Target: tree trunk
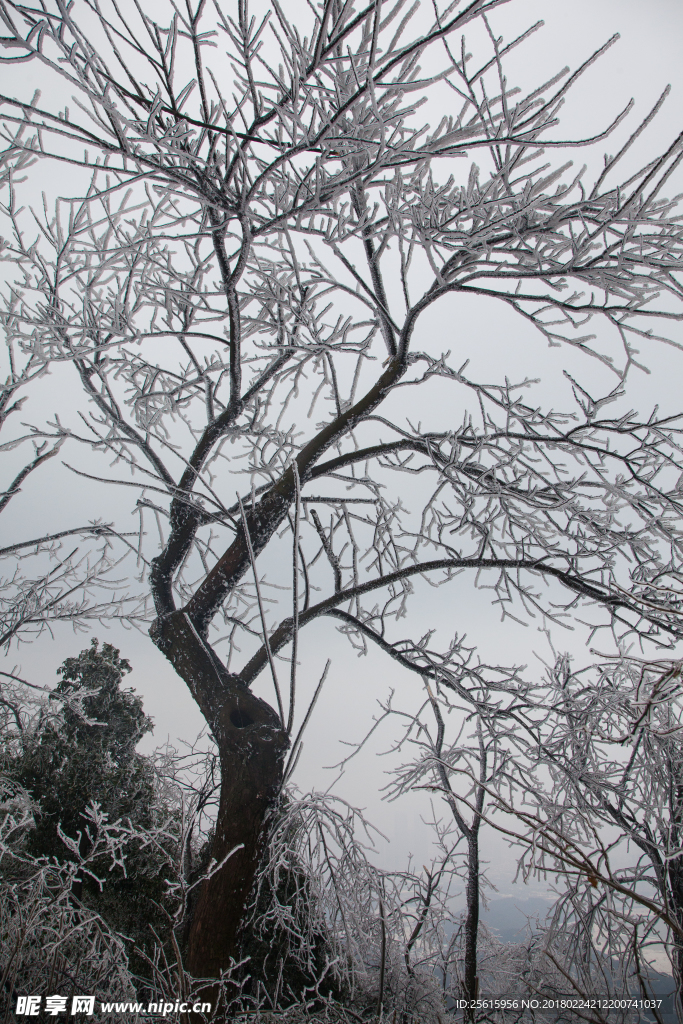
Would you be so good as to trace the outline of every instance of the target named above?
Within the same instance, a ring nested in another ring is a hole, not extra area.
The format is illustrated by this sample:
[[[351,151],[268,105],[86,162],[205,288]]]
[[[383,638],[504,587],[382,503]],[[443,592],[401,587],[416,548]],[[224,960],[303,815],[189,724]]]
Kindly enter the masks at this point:
[[[468,846],[468,876],[466,892],[465,944],[463,994],[464,998],[468,1000],[475,1000],[478,996],[477,955],[477,948],[480,902],[480,882],[478,836],[478,823],[472,829],[467,838]],[[465,1012],[465,1019],[474,1021],[476,1014],[474,1009],[468,1008]]]
[[[187,968],[196,977],[217,977],[237,955],[237,935],[260,858],[264,821],[281,787],[285,744],[263,734],[255,722],[226,729],[219,746],[221,773],[220,801],[211,856],[218,863],[228,856],[226,864],[203,882],[193,916],[189,936]]]
[[[222,866],[203,882],[189,931],[187,968],[194,977],[216,978],[230,966],[230,959],[237,954],[238,933],[259,861],[265,820],[278,795],[282,781],[284,758],[289,742],[278,716],[268,704],[258,698],[235,676],[228,672],[206,642],[200,636],[186,613],[179,611],[157,619],[150,632],[153,640],[188,685],[211,729],[218,748],[221,770],[220,802],[211,856],[218,863],[229,857]]]

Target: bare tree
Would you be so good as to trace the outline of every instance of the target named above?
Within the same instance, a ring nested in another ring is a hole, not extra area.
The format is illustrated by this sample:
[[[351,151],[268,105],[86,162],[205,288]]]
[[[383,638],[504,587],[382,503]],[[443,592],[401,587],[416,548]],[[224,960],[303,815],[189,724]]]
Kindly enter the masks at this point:
[[[417,714],[384,709],[386,716],[400,714],[407,724],[397,748],[410,744],[418,755],[400,767],[388,789],[393,798],[416,788],[438,792],[448,806],[464,853],[453,843],[452,860],[462,857],[467,880],[465,912],[451,970],[460,975],[459,994],[472,1001],[481,993],[480,974],[490,996],[501,978],[479,961],[479,908],[486,879],[481,869],[481,826],[497,831],[523,850],[518,867],[525,880],[534,874],[557,881],[557,901],[545,921],[538,922],[525,944],[506,953],[517,969],[506,993],[553,997],[570,994],[586,999],[640,996],[651,1000],[651,973],[666,947],[675,965],[680,936],[680,915],[674,894],[679,858],[676,752],[680,744],[679,663],[630,662],[626,659],[571,674],[568,658],[561,658],[550,675],[550,685],[526,683],[518,670],[506,678],[487,667],[461,665],[457,688],[441,684],[438,696],[427,682],[428,699]],[[631,841],[642,854],[635,865],[627,851]],[[466,1007],[465,1018],[476,1019],[477,1011]],[[433,712],[434,729],[426,718]]]
[[[417,713],[400,712],[387,705],[383,717],[399,716],[404,727],[395,749],[417,748],[417,757],[399,767],[387,789],[392,800],[411,790],[424,789],[441,794],[453,823],[450,828],[435,820],[434,825],[439,844],[446,851],[451,870],[456,870],[457,861],[462,857],[465,882],[465,909],[456,941],[452,941],[452,960],[444,970],[452,970],[456,977],[458,994],[472,1004],[481,992],[478,947],[482,895],[486,882],[481,865],[481,828],[488,818],[489,805],[501,792],[510,793],[509,760],[525,762],[527,736],[516,737],[520,716],[528,712],[530,688],[515,669],[507,673],[481,664],[469,665],[473,652],[460,649],[458,659],[452,655],[449,664],[429,664],[432,652],[424,645],[422,657],[427,700]],[[465,1019],[474,1020],[478,1014],[473,1004],[465,1009]]]
[[[17,175],[9,171],[5,254],[22,285],[8,287],[2,320],[12,351],[43,354],[70,385],[55,421],[31,422],[31,438],[83,446],[115,468],[73,470],[134,494],[140,525],[127,596],[154,600],[150,636],[191,690],[216,740],[223,775],[212,857],[226,866],[204,882],[188,942],[191,973],[216,978],[229,964],[259,859],[263,822],[295,760],[299,742],[297,678],[299,632],[321,615],[335,618],[356,648],[372,642],[397,662],[460,693],[459,638],[439,652],[400,625],[418,586],[489,587],[502,613],[564,620],[589,603],[605,609],[593,622],[624,633],[678,637],[678,597],[662,585],[681,565],[679,421],[625,408],[622,384],[658,318],[677,319],[682,237],[675,204],[662,193],[683,156],[679,139],[622,181],[620,167],[665,96],[590,182],[556,151],[597,142],[620,124],[629,107],[596,138],[566,140],[558,133],[558,115],[568,91],[614,38],[576,69],[521,92],[508,85],[503,62],[539,25],[505,42],[495,32],[497,0],[429,7],[328,0],[290,19],[275,1],[253,17],[242,0],[233,13],[202,1],[145,13],[91,0],[77,10],[55,3],[3,6],[4,60],[34,68],[49,97],[1,95],[7,158],[29,157],[71,168],[76,196],[22,214],[16,205]],[[595,396],[575,382],[569,410],[522,394],[530,381],[480,383],[450,361],[447,340],[427,336],[422,326],[428,309],[472,294],[505,306],[552,344],[575,346],[615,371],[615,389]],[[433,400],[436,385],[451,387],[454,418],[447,430],[423,428],[405,417],[406,401]],[[620,357],[585,332],[592,317],[602,322]],[[433,94],[438,126],[432,129],[417,112],[423,95]],[[263,670],[273,679],[272,704],[250,689]],[[70,415],[74,380],[84,396],[80,423]],[[470,56],[465,33],[477,39],[481,57]]]
[[[564,932],[581,947],[581,954],[568,957],[568,965],[583,963],[589,977],[601,958],[594,951],[602,945],[604,962],[616,961],[643,982],[656,947],[668,954],[674,978],[679,1018],[683,1007],[682,990],[683,905],[681,883],[682,819],[681,664],[677,661],[648,661],[625,657],[574,673],[567,658],[560,659],[554,671],[543,726],[537,726],[536,767],[526,778],[525,805],[528,849],[523,861],[525,869],[553,861],[566,882],[566,893],[557,910],[557,916],[573,915],[576,924]],[[553,784],[550,790],[539,781],[541,775],[549,774]]]

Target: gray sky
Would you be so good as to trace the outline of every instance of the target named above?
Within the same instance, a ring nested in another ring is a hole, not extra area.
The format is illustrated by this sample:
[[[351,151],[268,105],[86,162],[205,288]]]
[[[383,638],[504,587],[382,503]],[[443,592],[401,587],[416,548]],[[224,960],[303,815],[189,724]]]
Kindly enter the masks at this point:
[[[543,17],[547,26],[520,50],[508,65],[510,79],[518,74],[522,85],[548,77],[565,64],[576,65],[618,30],[623,37],[584,78],[567,104],[560,138],[591,134],[603,129],[633,95],[636,107],[628,123],[632,128],[670,82],[673,91],[660,117],[644,134],[637,150],[642,164],[648,155],[667,147],[682,128],[680,113],[683,106],[683,5],[675,0],[573,0],[572,4],[546,0],[515,0],[492,18],[493,27],[507,36]],[[359,660],[328,619],[310,625],[301,638],[301,708],[329,657],[333,665],[308,733],[295,781],[303,789],[328,787],[336,775],[324,768],[338,761],[348,750],[339,743],[360,741],[380,701],[393,687],[398,702],[410,707],[417,698],[416,680],[375,650]],[[445,338],[441,347],[470,358],[472,377],[542,376],[546,382],[537,395],[563,394],[562,368],[566,368],[597,391],[608,386],[609,373],[578,353],[548,349],[542,339],[510,314],[471,297],[467,310],[443,303],[421,321],[420,331]],[[128,681],[140,692],[157,727],[147,746],[179,737],[191,740],[204,724],[186,688],[146,636],[117,627],[90,630],[78,636],[57,625],[52,636],[10,651],[6,661],[33,681],[52,685],[59,662],[88,645],[90,633],[117,645],[135,668]],[[347,770],[334,791],[363,808],[391,842],[378,846],[378,856],[386,866],[401,867],[410,852],[420,864],[428,859],[430,836],[420,819],[429,816],[428,797],[418,793],[389,805],[380,800],[380,791],[397,756],[377,757],[391,744],[392,732],[385,726]],[[542,666],[537,657],[550,659],[550,646],[534,621],[526,627],[500,622],[487,593],[466,585],[438,591],[438,599],[413,602],[411,634],[437,625],[444,633],[456,629],[481,646],[487,659]],[[123,530],[130,521],[130,494],[65,478],[63,467],[55,460],[30,479],[2,519],[5,542],[40,532],[46,513],[56,529],[99,516],[115,519]],[[658,403],[665,409],[680,407],[681,352],[655,345],[645,358],[653,373],[639,375],[630,382],[641,412]],[[501,887],[508,887],[512,862],[498,840],[484,836],[484,857],[494,860],[490,873]],[[69,388],[66,368],[47,377],[30,401],[58,408],[60,391]],[[627,129],[620,127],[613,138],[589,151],[573,151],[575,164],[598,166],[603,151],[615,152]],[[559,649],[573,650],[579,659],[585,649],[585,634],[578,631],[554,637]],[[65,192],[69,187],[68,171],[49,172],[49,185]],[[437,411],[447,423],[453,411],[448,397]],[[271,696],[265,672],[256,689]],[[431,424],[437,429],[433,393],[430,398]],[[33,75],[32,65],[20,65],[18,74]],[[18,73],[1,65],[0,77]]]

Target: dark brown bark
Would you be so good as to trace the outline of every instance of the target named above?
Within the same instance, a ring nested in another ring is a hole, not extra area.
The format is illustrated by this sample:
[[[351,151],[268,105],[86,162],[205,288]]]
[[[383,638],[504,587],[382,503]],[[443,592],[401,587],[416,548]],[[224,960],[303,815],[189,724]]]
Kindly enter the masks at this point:
[[[196,977],[217,977],[237,955],[237,937],[245,905],[252,887],[256,868],[260,859],[264,822],[281,786],[284,754],[288,740],[284,733],[250,721],[246,715],[241,719],[232,712],[227,719],[219,749],[222,775],[220,802],[211,857],[218,862],[228,857],[226,864],[203,883],[190,928],[187,968]]]
[[[228,967],[237,950],[238,931],[260,857],[265,819],[278,794],[282,781],[284,757],[290,741],[277,715],[267,703],[258,698],[235,676],[228,672],[206,642],[200,636],[186,613],[179,611],[157,620],[151,632],[154,641],[188,685],[211,729],[218,748],[221,768],[221,794],[211,856],[219,865],[227,856],[228,860],[203,882],[189,932],[187,968],[196,977],[215,978]]]

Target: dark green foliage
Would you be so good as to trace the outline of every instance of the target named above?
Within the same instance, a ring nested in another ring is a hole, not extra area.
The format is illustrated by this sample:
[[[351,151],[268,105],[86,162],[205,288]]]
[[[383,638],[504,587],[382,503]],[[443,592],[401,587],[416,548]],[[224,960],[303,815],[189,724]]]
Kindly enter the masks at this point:
[[[131,667],[115,647],[92,640],[90,648],[66,660],[58,671],[61,678],[50,700],[65,700],[58,714],[42,714],[34,728],[24,731],[12,755],[5,758],[5,768],[12,778],[29,792],[36,804],[35,827],[26,834],[25,851],[35,857],[77,862],[76,854],[63,841],[58,830],[77,843],[82,856],[90,855],[96,835],[85,813],[90,804],[97,803],[110,823],[120,822],[134,831],[152,828],[156,816],[168,809],[158,807],[152,762],[135,751],[140,738],[153,729],[151,719],[144,713],[142,699],[131,689],[121,689],[122,680]],[[154,944],[150,924],[162,935],[168,933],[168,919],[163,910],[166,888],[163,869],[165,860],[157,848],[146,845],[140,838],[131,838],[124,847],[124,866],[114,864],[106,852],[89,864],[94,875],[76,873],[72,888],[73,896],[102,915],[106,921],[143,950]],[[135,955],[133,966],[142,970],[142,961]]]
[[[70,854],[58,834],[58,824],[69,838],[81,836],[80,847],[82,854],[88,853],[88,838],[83,813],[90,802],[97,802],[112,822],[122,818],[137,822],[148,816],[154,792],[151,774],[144,758],[136,753],[135,748],[141,737],[152,729],[152,722],[144,713],[141,699],[131,690],[121,690],[120,684],[130,665],[113,646],[92,640],[91,647],[76,658],[68,658],[57,672],[63,677],[55,689],[55,696],[79,697],[78,704],[65,705],[62,714],[25,736],[13,770],[15,778],[30,792],[40,809],[35,828],[27,839],[28,851],[34,855],[66,859]]]

